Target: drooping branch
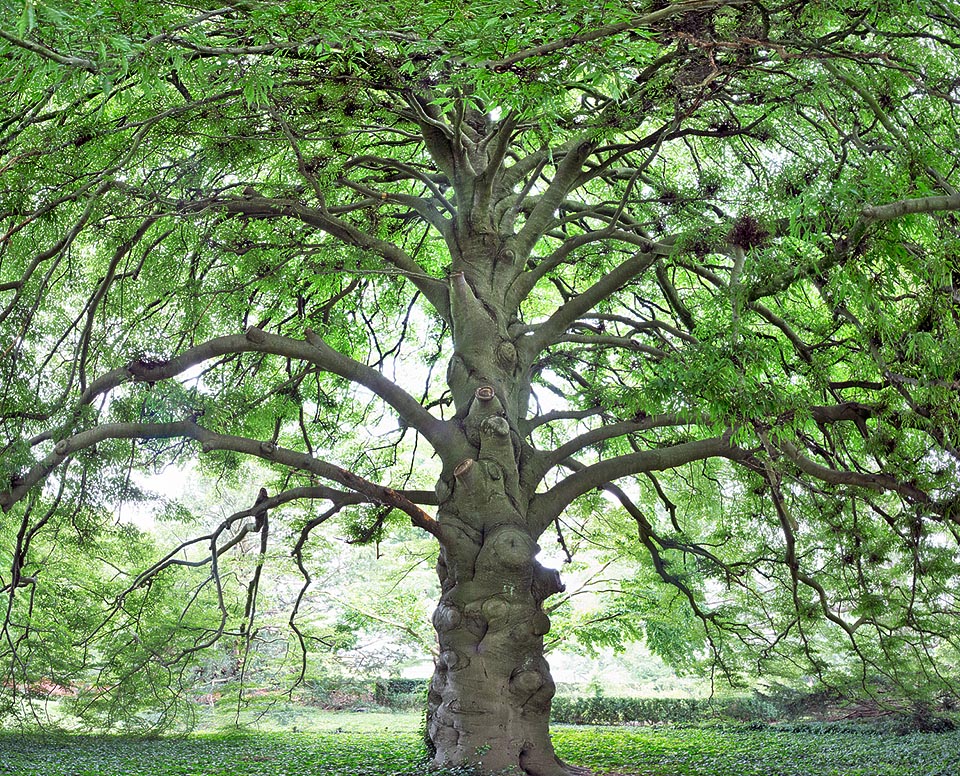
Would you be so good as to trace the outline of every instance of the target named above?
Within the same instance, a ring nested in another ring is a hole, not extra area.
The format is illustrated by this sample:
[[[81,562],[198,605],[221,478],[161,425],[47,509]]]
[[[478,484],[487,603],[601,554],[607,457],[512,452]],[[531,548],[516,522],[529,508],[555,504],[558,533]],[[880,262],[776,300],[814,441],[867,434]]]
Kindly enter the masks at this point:
[[[269,509],[298,500],[328,500],[341,505],[364,503],[366,499],[361,494],[338,491],[325,486],[305,486],[288,489],[258,502],[249,508],[235,512],[222,520],[215,530],[207,534],[189,539],[171,550],[158,561],[140,573],[120,596],[122,597],[166,569],[172,566],[188,566],[195,567],[209,564],[212,559],[209,555],[193,560],[181,556],[191,546],[205,543],[210,545],[212,553],[221,556],[238,544],[247,535],[258,530],[255,522],[245,524],[223,544],[218,543],[221,536],[245,517],[255,517]]]
[[[78,360],[79,376],[79,385],[81,392],[86,389],[87,381],[86,375],[87,357],[91,342],[91,335],[99,305],[109,292],[114,281],[119,263],[132,249],[137,243],[141,241],[158,218],[158,214],[150,214],[142,223],[133,235],[126,241],[117,247],[111,260],[106,274],[87,304],[86,321],[81,333],[81,346]]]
[[[717,631],[730,627],[730,623],[723,623],[717,611],[705,606],[690,583],[689,579],[682,566],[675,564],[666,556],[665,551],[670,550],[697,557],[717,568],[722,568],[728,573],[736,573],[738,567],[742,568],[746,563],[728,564],[705,548],[695,543],[664,537],[658,534],[644,512],[622,489],[613,483],[607,482],[598,487],[613,496],[637,525],[638,539],[649,555],[655,571],[663,582],[678,590],[702,625],[704,634],[719,665],[728,676],[733,676],[715,639]],[[575,472],[580,472],[587,468],[584,464],[571,458],[562,461],[564,466]]]
[[[345,243],[368,251],[380,257],[411,281],[442,316],[449,319],[449,302],[446,286],[442,281],[431,276],[409,255],[394,243],[372,236],[346,221],[333,215],[329,210],[309,207],[295,200],[277,199],[254,195],[240,198],[208,198],[186,203],[173,203],[181,213],[193,213],[215,209],[230,215],[239,215],[255,219],[292,218],[319,229]]]
[[[303,549],[312,530],[340,512],[343,506],[340,502],[335,502],[328,510],[307,522],[301,531],[292,554],[303,581],[289,616],[288,623],[297,638],[300,649],[300,669],[295,686],[304,680],[307,668],[308,652],[306,634],[296,621],[304,598],[312,582],[312,577],[304,561],[303,554]]]
[[[186,420],[168,423],[122,423],[104,424],[59,440],[53,451],[26,472],[17,485],[0,494],[0,506],[5,512],[26,496],[30,489],[42,482],[59,466],[75,453],[107,440],[118,439],[162,439],[179,438],[192,439],[200,443],[203,453],[218,450],[238,452],[295,469],[308,472],[340,484],[374,501],[400,510],[407,514],[414,525],[436,536],[440,536],[440,527],[434,519],[400,492],[369,481],[347,470],[310,455],[279,446],[270,441],[260,441],[244,437],[216,433],[200,426],[193,421]]]
[[[85,58],[65,55],[37,42],[21,38],[0,29],[0,37],[12,44],[39,56],[65,66],[82,70],[94,74],[100,73],[100,69],[94,61]]]
[[[867,620],[865,616],[853,623],[849,623],[832,610],[826,591],[813,577],[802,571],[796,548],[796,533],[799,526],[797,521],[790,512],[781,489],[780,474],[774,470],[769,458],[772,449],[771,444],[764,432],[759,432],[760,436],[768,456],[762,463],[763,474],[770,487],[771,497],[783,531],[785,546],[785,562],[791,573],[793,600],[798,613],[802,609],[797,587],[801,582],[816,591],[824,616],[843,630],[849,638],[854,649],[858,649],[858,645],[853,637],[856,630]]]
[[[876,474],[864,472],[834,469],[820,465],[801,454],[797,447],[790,440],[773,438],[774,442],[801,471],[824,482],[837,485],[849,485],[875,491],[890,491],[895,492],[911,501],[921,503],[931,503],[931,497],[919,488],[906,482],[902,482],[889,475],[881,473]]]
[[[444,449],[450,432],[447,424],[432,415],[413,397],[378,371],[334,350],[312,331],[308,332],[306,340],[298,340],[251,327],[245,334],[229,335],[210,340],[187,350],[168,361],[152,364],[135,361],[128,365],[111,371],[93,382],[81,396],[78,405],[87,405],[110,390],[128,381],[156,382],[176,376],[194,366],[223,355],[251,352],[267,353],[301,360],[368,388],[394,409],[406,424],[419,432],[438,450]],[[34,441],[52,437],[48,434]]]
[[[15,303],[19,300],[19,292],[27,283],[39,265],[57,255],[62,251],[70,246],[90,219],[96,206],[99,202],[101,196],[111,188],[111,182],[102,182],[92,193],[83,211],[69,230],[65,232],[61,238],[50,247],[36,254],[19,279],[12,281],[0,283],[0,291],[16,290],[18,293],[0,313],[0,324],[4,321],[14,308]]]
[[[217,626],[204,640],[185,649],[155,657],[168,666],[174,665],[194,653],[211,645],[224,635],[228,617],[223,597],[223,585],[220,569],[220,559],[251,534],[260,533],[260,551],[253,575],[248,585],[244,616],[239,633],[246,636],[248,649],[253,635],[253,626],[263,562],[267,552],[269,532],[267,514],[268,508],[300,499],[316,499],[331,500],[340,507],[350,503],[362,503],[365,499],[360,494],[340,492],[324,486],[310,486],[289,489],[269,498],[263,488],[253,507],[233,513],[224,519],[209,533],[183,541],[156,562],[141,572],[117,595],[112,604],[102,617],[101,622],[86,639],[91,639],[112,620],[123,607],[128,596],[138,589],[150,585],[155,578],[165,570],[172,567],[200,568],[210,566],[208,582],[212,580],[216,587],[219,605],[219,618]],[[206,553],[190,557],[188,549],[206,547]],[[238,522],[247,516],[256,518],[236,528]]]
[[[702,11],[725,4],[726,0],[683,0],[659,9],[643,14],[629,20],[607,25],[564,38],[551,41],[518,51],[505,58],[484,62],[483,66],[496,72],[502,72],[530,58],[545,56],[583,43],[587,43],[618,35],[628,31],[649,27],[674,16],[694,11]]]
[[[568,476],[546,492],[535,496],[532,501],[530,510],[531,522],[542,531],[571,503],[578,497],[605,484],[629,475],[672,469],[694,461],[717,457],[738,460],[746,457],[749,453],[733,445],[728,433],[721,436],[682,443],[666,447],[617,456],[588,466]]]

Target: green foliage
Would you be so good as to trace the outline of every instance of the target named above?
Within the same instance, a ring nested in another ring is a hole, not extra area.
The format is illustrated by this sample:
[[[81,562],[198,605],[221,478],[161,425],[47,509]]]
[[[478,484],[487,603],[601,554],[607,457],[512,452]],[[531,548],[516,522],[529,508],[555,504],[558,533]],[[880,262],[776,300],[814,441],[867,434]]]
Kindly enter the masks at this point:
[[[559,751],[578,751],[578,761],[594,768],[662,772],[687,776],[767,776],[772,773],[788,776],[837,776],[849,774],[860,776],[907,776],[919,771],[932,776],[948,776],[957,766],[955,734],[944,736],[914,735],[905,737],[828,733],[807,735],[775,730],[727,732],[689,729],[675,730],[665,729],[633,734],[610,730],[595,731],[589,736],[578,735],[578,731],[559,730],[556,735]]]
[[[956,98],[960,28],[949,2],[722,3],[551,2],[231,3],[3,0],[0,78],[0,423],[1,590],[10,595],[0,653],[18,687],[50,678],[83,686],[75,710],[107,727],[154,704],[171,712],[201,649],[224,639],[253,660],[257,616],[286,609],[295,645],[355,646],[366,627],[398,626],[408,650],[429,645],[422,600],[436,591],[419,583],[374,600],[308,601],[317,589],[338,590],[321,523],[379,551],[438,505],[432,485],[478,451],[461,427],[473,389],[457,382],[467,343],[486,353],[461,381],[494,381],[507,402],[522,506],[533,535],[560,519],[572,547],[621,573],[587,608],[564,602],[554,614],[588,652],[638,638],[684,671],[709,666],[734,684],[767,672],[837,688],[909,687],[919,701],[959,690],[960,650],[952,602],[960,576],[959,263]],[[168,555],[115,525],[114,513],[144,500],[137,476],[200,457],[199,473],[243,492],[244,504],[168,504],[158,519],[172,537],[182,519],[201,536]],[[487,343],[450,304],[450,277],[464,277],[496,337]],[[249,509],[261,485],[280,500],[266,521]],[[304,675],[306,657],[281,663],[286,676]],[[106,687],[131,691],[126,702],[106,698]]]
[[[590,697],[557,696],[553,701],[551,717],[554,722],[579,725],[611,725],[634,724],[657,725],[693,725],[707,723],[766,723],[783,718],[783,709],[771,700],[757,696],[741,696],[723,699],[708,699],[645,697],[620,697],[598,694]]]
[[[431,680],[421,679],[390,678],[375,681],[375,700],[380,705],[400,709],[414,709],[421,708],[425,703],[426,694]]]
[[[701,721],[705,715],[706,702],[690,699],[656,698],[629,698],[602,695],[590,697],[556,697],[553,702],[551,716],[553,722],[578,725],[616,725],[626,723],[665,724],[690,724]]]
[[[53,737],[0,733],[0,773],[20,776],[58,776],[66,771],[83,776],[151,773],[160,776],[200,772],[218,776],[275,776],[282,774],[372,776],[412,776],[421,772],[414,716],[395,722],[357,729],[356,714],[349,721],[343,717],[331,718],[323,730],[311,732],[243,732],[192,736],[176,740],[146,741],[126,738],[69,736]],[[957,734],[889,736],[828,730],[802,732],[785,730],[714,730],[690,728],[601,729],[560,727],[555,731],[556,750],[564,760],[602,772],[670,773],[685,776],[768,776],[773,773],[789,776],[911,776],[952,776],[960,765]],[[439,776],[465,776],[464,770],[440,770]]]

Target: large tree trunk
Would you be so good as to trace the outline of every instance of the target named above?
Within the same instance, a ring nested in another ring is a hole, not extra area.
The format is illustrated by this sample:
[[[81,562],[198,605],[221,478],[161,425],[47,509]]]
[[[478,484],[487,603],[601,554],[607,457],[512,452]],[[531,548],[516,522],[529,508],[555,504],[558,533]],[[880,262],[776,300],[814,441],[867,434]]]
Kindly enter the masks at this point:
[[[548,731],[550,705],[555,689],[543,651],[543,636],[549,629],[549,621],[542,609],[537,579],[550,576],[533,558],[537,546],[524,530],[508,525],[495,528],[483,540],[474,565],[464,558],[450,561],[456,551],[443,553],[438,565],[443,591],[434,619],[441,649],[429,695],[429,735],[436,749],[435,765],[478,764],[486,772],[502,771],[550,776],[565,773],[554,754]]]
[[[450,479],[437,485],[443,496],[438,516],[444,535],[438,566],[442,595],[434,616],[440,651],[428,699],[428,734],[436,749],[435,766],[473,764],[485,772],[529,773],[538,776],[559,776],[571,773],[555,756],[548,732],[550,705],[555,689],[543,651],[543,637],[551,627],[541,604],[550,595],[562,589],[558,572],[544,568],[534,559],[539,547],[528,529],[519,492],[516,457],[511,428],[491,387],[480,387],[464,425],[478,436],[479,456],[461,461]]]

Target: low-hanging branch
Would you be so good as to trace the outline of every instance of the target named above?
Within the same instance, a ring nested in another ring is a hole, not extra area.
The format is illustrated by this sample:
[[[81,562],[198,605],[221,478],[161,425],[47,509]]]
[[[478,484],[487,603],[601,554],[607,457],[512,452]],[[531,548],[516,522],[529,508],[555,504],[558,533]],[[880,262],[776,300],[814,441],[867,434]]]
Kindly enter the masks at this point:
[[[436,520],[411,501],[401,492],[369,481],[347,470],[307,454],[279,446],[273,442],[217,433],[204,428],[193,421],[185,420],[167,423],[120,423],[102,424],[59,440],[51,452],[22,476],[20,483],[6,492],[0,493],[0,504],[5,512],[28,494],[34,485],[41,482],[60,465],[75,453],[112,439],[154,439],[187,438],[199,442],[203,452],[225,450],[244,453],[251,456],[317,475],[338,483],[376,502],[394,507],[407,514],[414,525],[438,537],[441,532]]]
[[[127,381],[154,383],[183,374],[190,368],[224,355],[251,352],[259,352],[299,359],[364,386],[373,391],[397,411],[405,423],[421,433],[438,448],[443,449],[446,436],[446,425],[431,414],[413,397],[378,371],[336,351],[327,345],[317,334],[308,330],[305,340],[297,340],[250,327],[245,334],[228,335],[210,340],[188,349],[166,361],[153,361],[137,360],[109,372],[92,382],[80,396],[77,408],[87,405]],[[35,437],[33,444],[52,438],[51,432]]]

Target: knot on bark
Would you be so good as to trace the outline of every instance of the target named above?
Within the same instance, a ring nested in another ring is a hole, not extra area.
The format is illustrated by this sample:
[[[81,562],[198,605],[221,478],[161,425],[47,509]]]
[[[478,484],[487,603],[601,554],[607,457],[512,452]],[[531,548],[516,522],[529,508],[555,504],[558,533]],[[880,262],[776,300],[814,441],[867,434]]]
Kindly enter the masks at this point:
[[[541,688],[545,682],[544,678],[539,671],[533,670],[520,670],[512,675],[510,681],[510,689],[515,693],[522,695],[531,695]]]
[[[480,426],[481,434],[487,434],[498,437],[509,437],[510,433],[510,425],[506,418],[502,416],[492,416],[483,420]]]
[[[452,649],[442,651],[438,658],[438,666],[446,670],[453,671],[465,668],[470,662],[468,657],[461,655]]]
[[[548,615],[540,610],[530,621],[530,630],[533,636],[541,637],[549,633],[551,625]]]
[[[479,573],[482,569],[494,574],[523,571],[529,569],[536,551],[536,544],[526,531],[516,526],[508,524],[495,527],[487,537],[477,559],[477,569]]]
[[[532,591],[535,599],[540,603],[550,596],[554,594],[565,590],[565,585],[562,583],[559,571],[545,567],[537,562],[534,572],[532,587]]]
[[[481,609],[484,616],[492,628],[503,625],[505,621],[509,619],[511,608],[511,604],[504,598],[500,596],[494,596],[483,602]]]
[[[130,363],[127,367],[127,371],[136,382],[149,382],[153,384],[151,377],[155,377],[157,372],[168,365],[169,361],[161,359],[157,359],[146,357],[142,357]]]
[[[476,388],[475,394],[475,398],[481,402],[485,403],[495,399],[495,392],[494,387],[487,385]]]
[[[462,620],[462,614],[456,606],[448,603],[440,603],[433,614],[433,623],[435,628],[438,632],[442,632],[452,630],[458,627]]]
[[[518,360],[518,355],[517,350],[512,342],[505,340],[498,344],[495,353],[498,365],[506,371],[511,371],[517,366]]]

